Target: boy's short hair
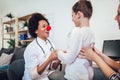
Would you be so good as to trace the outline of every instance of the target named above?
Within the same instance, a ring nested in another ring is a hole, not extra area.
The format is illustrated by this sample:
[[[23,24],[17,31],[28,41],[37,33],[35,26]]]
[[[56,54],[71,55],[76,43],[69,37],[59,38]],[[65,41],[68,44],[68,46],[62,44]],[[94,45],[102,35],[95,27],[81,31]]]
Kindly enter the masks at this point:
[[[91,2],[87,0],[80,0],[74,4],[72,8],[73,12],[78,13],[76,12],[81,11],[84,15],[86,17],[89,19],[91,18],[93,10]]]

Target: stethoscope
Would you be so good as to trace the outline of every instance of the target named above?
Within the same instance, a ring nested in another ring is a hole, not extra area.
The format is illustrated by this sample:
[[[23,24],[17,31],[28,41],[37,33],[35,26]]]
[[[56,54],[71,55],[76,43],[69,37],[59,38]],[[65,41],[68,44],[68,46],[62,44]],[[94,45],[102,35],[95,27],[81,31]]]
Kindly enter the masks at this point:
[[[36,42],[38,46],[39,46],[43,53],[46,58],[45,50],[43,48],[38,42],[37,38],[36,37]],[[53,51],[54,49],[54,48],[51,42],[49,42],[51,41],[47,39],[47,40],[51,46],[50,51]]]
[[[36,42],[38,46],[39,46],[42,51],[44,55],[45,58],[46,56],[45,52],[43,48],[38,42],[37,38],[36,37]],[[51,46],[50,51],[53,51],[54,49],[54,48],[51,42],[49,42],[51,41],[47,39],[47,40]],[[49,26],[47,26],[46,30],[49,31],[51,30],[51,27]],[[62,64],[60,64],[60,72],[62,69]],[[51,63],[52,63],[51,61],[50,65],[51,67]],[[50,70],[50,67],[49,68]]]
[[[45,52],[43,48],[38,42],[37,38],[36,37],[36,42],[37,44],[41,49],[44,55],[45,55],[46,57]],[[50,51],[53,51],[54,49],[54,48],[51,42],[47,39],[47,40],[50,44],[51,46]],[[47,31],[50,31],[51,30],[51,26],[48,25],[46,28]]]

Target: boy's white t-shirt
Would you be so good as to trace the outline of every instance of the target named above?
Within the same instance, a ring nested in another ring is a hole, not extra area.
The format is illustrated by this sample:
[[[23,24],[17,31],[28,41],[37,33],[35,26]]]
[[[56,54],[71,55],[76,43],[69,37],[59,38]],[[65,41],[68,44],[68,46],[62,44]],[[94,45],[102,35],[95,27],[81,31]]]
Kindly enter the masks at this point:
[[[58,57],[62,62],[66,64],[65,73],[65,78],[69,80],[92,80],[93,74],[93,69],[90,61],[89,61],[85,59],[80,59],[76,57],[80,54],[80,50],[83,48],[88,47],[93,43],[95,42],[94,36],[93,32],[90,27],[76,27],[72,30],[69,40],[69,47],[67,51],[67,53],[65,53],[62,51],[58,51]]]

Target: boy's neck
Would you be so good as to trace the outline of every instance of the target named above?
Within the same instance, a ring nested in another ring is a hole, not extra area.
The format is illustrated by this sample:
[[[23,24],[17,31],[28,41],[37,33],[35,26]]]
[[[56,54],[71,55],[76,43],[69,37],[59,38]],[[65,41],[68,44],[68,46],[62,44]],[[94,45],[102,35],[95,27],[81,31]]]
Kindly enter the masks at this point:
[[[81,20],[80,23],[80,27],[89,27],[89,19],[87,18],[85,18]]]

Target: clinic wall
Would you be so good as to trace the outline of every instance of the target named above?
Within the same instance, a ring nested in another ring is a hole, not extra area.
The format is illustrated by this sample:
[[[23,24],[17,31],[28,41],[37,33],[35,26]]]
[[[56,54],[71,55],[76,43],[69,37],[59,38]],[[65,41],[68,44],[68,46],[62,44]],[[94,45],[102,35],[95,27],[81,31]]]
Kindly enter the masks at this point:
[[[8,3],[7,2],[5,3],[6,5],[5,9],[1,11],[1,13],[0,17],[4,20],[5,20],[5,15],[10,12],[17,17],[28,14],[34,12],[38,12],[47,14],[46,15],[46,16],[50,22],[52,29],[51,33],[50,38],[55,44],[57,48],[62,49],[66,49],[68,44],[67,37],[69,33],[74,26],[74,25],[71,18],[71,9],[73,5],[77,0],[51,0],[53,1],[47,0],[20,0],[22,1],[16,0],[14,0]],[[93,5],[93,15],[90,22],[92,23],[90,24],[94,31],[96,39],[96,46],[100,49],[102,49],[102,46],[103,40],[108,39],[120,39],[120,31],[118,30],[117,23],[114,19],[114,18],[117,13],[118,4],[118,0],[91,0]],[[0,39],[0,45],[1,43],[2,45],[1,41]],[[1,35],[0,38],[1,40]],[[1,45],[0,46],[1,48]]]

